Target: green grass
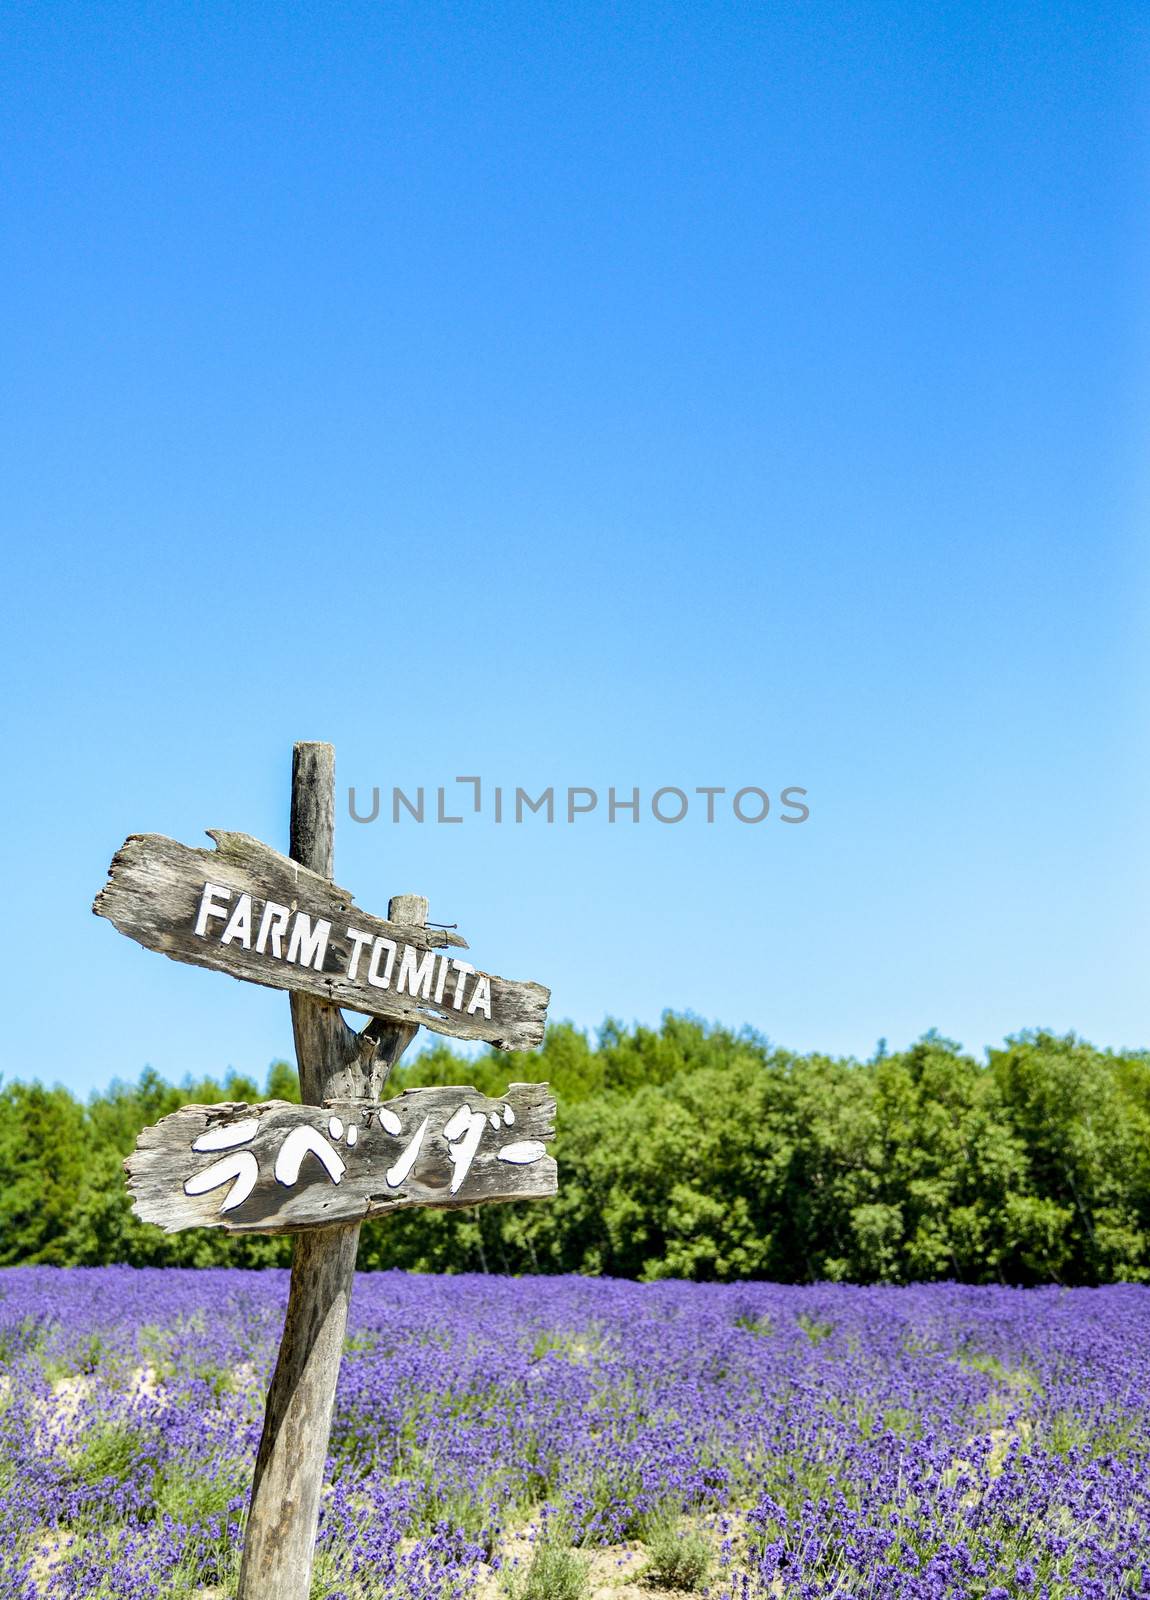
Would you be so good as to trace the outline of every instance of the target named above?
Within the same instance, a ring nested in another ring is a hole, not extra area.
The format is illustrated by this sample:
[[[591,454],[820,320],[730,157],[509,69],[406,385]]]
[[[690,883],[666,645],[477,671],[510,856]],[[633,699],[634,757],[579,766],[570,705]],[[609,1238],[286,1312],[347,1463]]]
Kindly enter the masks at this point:
[[[9,1365],[21,1357],[33,1351],[44,1341],[49,1325],[46,1319],[28,1315],[19,1322],[0,1325],[0,1367]]]
[[[46,1378],[52,1383],[74,1376],[91,1376],[99,1369],[108,1352],[105,1342],[98,1333],[93,1333],[73,1347],[67,1355],[45,1356],[41,1358],[40,1364]]]
[[[961,1347],[956,1354],[958,1364],[969,1370],[981,1372],[1015,1393],[1025,1395],[1040,1392],[1040,1386],[1034,1374],[1022,1363],[1011,1366],[1006,1365],[1001,1359],[968,1343]]]
[[[378,1350],[380,1343],[380,1337],[377,1331],[367,1329],[345,1335],[343,1350],[345,1355],[360,1354],[373,1354]]]
[[[530,1360],[538,1361],[548,1354],[555,1354],[576,1362],[582,1362],[600,1350],[602,1342],[601,1334],[598,1328],[589,1328],[582,1331],[541,1330],[533,1339],[530,1350]]]
[[[170,1387],[196,1382],[203,1382],[217,1400],[238,1386],[233,1369],[195,1352],[194,1344],[182,1342],[181,1329],[168,1330],[145,1324],[137,1334],[136,1345],[142,1361],[153,1369],[158,1382]]]
[[[423,1476],[418,1488],[418,1497],[412,1520],[412,1531],[430,1535],[437,1527],[445,1525],[480,1544],[489,1560],[494,1553],[494,1530],[491,1525],[491,1505],[500,1502],[500,1488],[493,1478],[479,1480],[465,1489],[445,1485],[437,1472],[433,1470]]]
[[[185,1473],[173,1468],[166,1469],[157,1475],[154,1494],[157,1514],[170,1516],[174,1521],[186,1524],[202,1524],[213,1518],[224,1520],[232,1503],[245,1498],[250,1471],[239,1464],[230,1464],[226,1469],[218,1464],[213,1474]]]
[[[1091,1459],[1107,1456],[1126,1456],[1133,1450],[1141,1431],[1137,1420],[1117,1412],[1109,1418],[1083,1417],[1071,1411],[1062,1410],[1048,1415],[1036,1423],[1035,1436],[1042,1448],[1065,1459],[1075,1449]]]
[[[81,1483],[94,1487],[110,1479],[116,1482],[125,1482],[137,1472],[141,1458],[149,1454],[148,1444],[141,1431],[122,1423],[95,1422],[84,1434],[72,1462],[73,1473]]]
[[[594,1474],[590,1486],[590,1497],[593,1510],[605,1518],[609,1517],[624,1538],[632,1538],[640,1534],[645,1522],[645,1513],[638,1509],[644,1492],[642,1469],[635,1465],[623,1465],[613,1462]]]

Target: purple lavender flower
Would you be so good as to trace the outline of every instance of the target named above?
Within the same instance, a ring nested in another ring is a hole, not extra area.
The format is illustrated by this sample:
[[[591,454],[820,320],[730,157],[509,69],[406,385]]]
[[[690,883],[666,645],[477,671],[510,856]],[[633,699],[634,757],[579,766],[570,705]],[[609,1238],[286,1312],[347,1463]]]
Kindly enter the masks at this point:
[[[1150,1595],[1150,1289],[1123,1286],[1095,1290],[731,1285],[545,1278],[423,1277],[382,1272],[358,1278],[331,1444],[317,1565],[329,1599],[465,1600],[480,1573],[515,1572],[531,1537],[599,1549],[612,1573],[631,1545],[675,1524],[712,1541],[711,1596],[737,1600],[782,1593],[818,1600],[1040,1600]],[[0,1600],[132,1600],[229,1591],[287,1283],[282,1272],[22,1268],[0,1273]]]

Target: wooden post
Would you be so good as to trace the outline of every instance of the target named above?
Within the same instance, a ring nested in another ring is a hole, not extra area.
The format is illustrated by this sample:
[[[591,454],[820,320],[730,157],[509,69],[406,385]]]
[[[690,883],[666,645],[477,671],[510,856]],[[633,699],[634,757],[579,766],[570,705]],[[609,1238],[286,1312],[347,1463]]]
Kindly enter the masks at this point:
[[[320,1501],[336,1387],[342,1356],[360,1229],[359,1223],[305,1231],[295,1237],[288,1304],[278,1360],[269,1390],[248,1515],[236,1600],[309,1600]],[[359,1035],[347,1026],[339,1009],[309,995],[292,992],[290,999],[302,1100],[317,1106],[330,1099],[376,1099],[389,1071],[418,1029],[413,1025],[373,1021]],[[293,753],[290,854],[294,860],[329,879],[334,875],[334,749],[326,743],[299,743]],[[390,920],[425,924],[428,902],[418,896],[396,896],[388,907]]]

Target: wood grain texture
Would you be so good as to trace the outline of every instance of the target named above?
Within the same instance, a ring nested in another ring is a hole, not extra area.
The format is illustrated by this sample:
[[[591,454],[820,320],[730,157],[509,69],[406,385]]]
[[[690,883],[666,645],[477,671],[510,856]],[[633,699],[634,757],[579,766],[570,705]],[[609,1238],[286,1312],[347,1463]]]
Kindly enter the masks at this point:
[[[359,1236],[358,1224],[302,1234],[294,1242],[291,1286],[277,1363],[268,1395],[247,1520],[236,1600],[310,1600],[316,1530],[335,1392],[343,1352]]]
[[[282,855],[249,835],[208,829],[216,849],[194,849],[159,835],[130,835],[112,861],[108,880],[92,907],[133,940],[172,959],[227,973],[233,977],[301,994],[395,1024],[426,1027],[451,1037],[483,1040],[505,1050],[535,1048],[542,1040],[550,994],[544,985],[448,966],[452,956],[434,956],[421,992],[403,992],[404,951],[410,949],[415,965],[422,951],[466,948],[466,941],[452,930],[424,927],[375,917],[356,907],[352,896],[322,873]],[[305,943],[290,957],[297,913],[307,917],[309,933],[321,923],[330,924],[318,969],[307,961]],[[356,944],[351,933],[394,942],[395,952],[374,969],[388,987],[371,982],[372,944]],[[251,897],[252,929],[224,941],[229,916],[244,895]],[[290,921],[278,936],[273,931],[259,948],[262,914],[269,903],[290,911]],[[301,842],[330,842],[330,817],[309,817]],[[196,933],[206,883],[220,885],[219,906]],[[489,985],[489,997],[481,1006],[476,1002],[481,978]],[[421,989],[409,976],[405,987]]]
[[[375,1094],[385,1072],[378,1059],[378,1041],[365,1029],[361,1036],[350,1029],[337,1006],[321,1002],[317,997],[293,992],[289,997],[302,1102],[309,1105],[321,1105],[328,1094]],[[289,845],[292,862],[304,865],[326,881],[334,877],[334,748],[326,743],[298,742],[293,749]]]
[[[360,1232],[358,1222],[299,1235],[294,1242],[288,1305],[276,1366],[269,1389],[249,1505],[236,1600],[309,1600],[319,1508],[335,1394],[342,1357]],[[357,1037],[335,1007],[314,996],[292,994],[292,1018],[303,1099],[317,1103],[349,1082],[366,1081],[374,1094],[390,1068],[377,1051],[396,1037],[391,1027],[383,1041],[369,1032]],[[298,864],[323,880],[334,874],[334,749],[323,743],[297,743],[293,752],[290,829],[291,850]]]
[[[173,1232],[193,1227],[221,1227],[232,1233],[288,1233],[417,1206],[444,1208],[547,1197],[557,1193],[557,1164],[543,1149],[554,1137],[555,1103],[547,1084],[511,1084],[503,1097],[494,1100],[469,1087],[412,1088],[385,1103],[335,1100],[324,1109],[281,1101],[184,1106],[138,1136],[136,1152],[126,1160],[134,1212],[143,1220]],[[304,1154],[290,1183],[277,1174],[277,1162],[288,1138]],[[220,1181],[207,1191],[188,1193],[186,1186],[215,1168]],[[308,1130],[316,1145],[305,1149],[299,1130]],[[415,1163],[405,1172],[405,1153],[415,1149]],[[470,1155],[466,1127],[474,1129],[474,1155]],[[444,1134],[456,1117],[451,1144]],[[212,1147],[195,1151],[197,1140]],[[236,1193],[247,1196],[233,1206]]]

